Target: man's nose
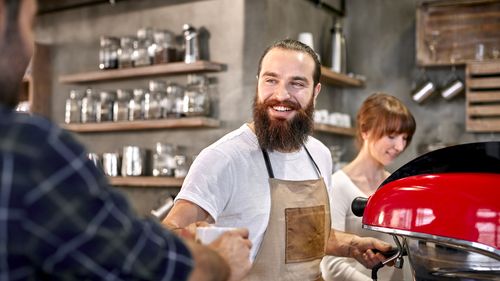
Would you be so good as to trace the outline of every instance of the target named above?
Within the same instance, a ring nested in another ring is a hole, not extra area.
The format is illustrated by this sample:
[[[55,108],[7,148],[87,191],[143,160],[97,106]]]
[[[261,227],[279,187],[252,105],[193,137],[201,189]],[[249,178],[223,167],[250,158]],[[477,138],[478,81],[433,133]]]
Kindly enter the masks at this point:
[[[287,100],[290,98],[290,94],[286,86],[281,83],[276,87],[274,95],[276,100],[282,101]]]

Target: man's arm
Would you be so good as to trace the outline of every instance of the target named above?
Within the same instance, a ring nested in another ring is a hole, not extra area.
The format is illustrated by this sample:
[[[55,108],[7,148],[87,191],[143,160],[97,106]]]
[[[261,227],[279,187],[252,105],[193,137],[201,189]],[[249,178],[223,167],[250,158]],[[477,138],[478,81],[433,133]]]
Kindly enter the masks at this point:
[[[197,222],[215,223],[214,219],[203,209],[197,205],[191,202],[186,200],[180,199],[175,204],[168,214],[166,218],[163,220],[162,224],[168,228],[175,231],[176,230],[186,228],[190,225]]]
[[[355,259],[367,268],[373,268],[376,264],[385,260],[385,257],[379,253],[375,254],[371,249],[376,249],[382,252],[385,252],[391,250],[392,246],[389,244],[377,239],[370,237],[361,237],[353,234],[347,233],[332,229],[328,241],[325,254],[330,255],[346,257],[350,257]]]
[[[244,229],[238,229],[224,233],[215,241],[207,246],[216,251],[211,253],[206,253],[206,247],[197,244],[191,241],[188,242],[194,256],[196,265],[192,274],[189,280],[226,280],[224,279],[203,279],[205,275],[209,278],[220,278],[217,268],[223,266],[222,270],[223,274],[230,276],[230,280],[239,280],[247,274],[250,269],[251,265],[249,258],[251,243],[248,239],[248,230]],[[184,240],[194,239],[196,228],[198,226],[210,223],[214,223],[214,220],[207,212],[197,205],[189,201],[180,199],[177,202],[161,224],[187,238]],[[222,260],[223,263],[219,263],[214,266],[209,264],[218,260]],[[201,250],[201,258],[197,259],[199,254],[196,252]],[[204,263],[200,266],[198,266],[200,262]],[[206,270],[210,271],[207,274]]]

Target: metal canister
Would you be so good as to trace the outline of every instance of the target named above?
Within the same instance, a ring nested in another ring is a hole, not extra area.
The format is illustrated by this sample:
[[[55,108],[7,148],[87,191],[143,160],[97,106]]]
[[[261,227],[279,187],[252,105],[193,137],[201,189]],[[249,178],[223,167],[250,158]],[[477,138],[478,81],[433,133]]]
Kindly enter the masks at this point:
[[[192,26],[188,24],[184,24],[183,27],[183,32],[185,43],[185,51],[184,62],[187,63],[193,63],[199,60],[200,58],[199,46],[198,39],[198,33],[196,29]]]
[[[103,170],[106,176],[118,176],[120,173],[120,157],[119,153],[103,153],[102,156]]]
[[[123,149],[123,153],[121,171],[122,176],[139,176],[146,175],[146,150],[141,148],[137,146],[125,146]]]

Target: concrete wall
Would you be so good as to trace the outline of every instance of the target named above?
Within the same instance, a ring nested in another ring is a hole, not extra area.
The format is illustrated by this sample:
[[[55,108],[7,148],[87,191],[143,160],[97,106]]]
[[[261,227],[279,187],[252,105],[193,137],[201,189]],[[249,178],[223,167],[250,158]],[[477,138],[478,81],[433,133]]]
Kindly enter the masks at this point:
[[[241,85],[243,75],[242,66],[243,58],[244,0],[181,1],[163,1],[145,0],[119,2],[113,6],[105,4],[61,12],[45,14],[39,17],[37,25],[37,40],[52,45],[53,51],[52,63],[53,77],[52,119],[59,124],[64,121],[64,105],[70,89],[88,86],[98,89],[108,89],[142,87],[147,87],[148,79],[133,79],[116,82],[91,83],[84,86],[59,84],[58,79],[59,75],[98,70],[99,37],[103,35],[122,36],[136,33],[137,29],[148,26],[169,29],[174,32],[181,33],[183,23],[189,23],[196,27],[203,27],[209,31],[209,60],[226,64],[227,71],[209,75],[217,80],[217,92],[214,96],[214,117],[222,120],[222,128],[193,130],[162,130],[139,132],[89,133],[74,135],[92,151],[100,153],[120,150],[124,145],[137,145],[152,149],[155,143],[159,141],[185,146],[187,155],[192,156],[198,154],[200,150],[216,140],[221,136],[241,125],[249,117],[240,114],[249,110],[249,104],[240,105],[238,101],[244,95]],[[178,189],[144,188],[119,188],[127,193],[139,212],[144,215],[160,204],[169,193],[176,193]],[[185,84],[187,75],[179,75],[159,78]]]
[[[394,1],[388,0],[376,0],[372,1],[356,0],[347,0],[346,5],[347,14],[345,20],[345,26],[348,45],[348,67],[352,71],[366,75],[368,79],[365,89],[350,91],[355,98],[344,97],[345,106],[351,112],[355,112],[362,102],[368,95],[376,91],[381,91],[389,93],[398,97],[410,108],[417,121],[417,130],[414,136],[412,143],[405,153],[392,165],[392,169],[396,168],[424,152],[428,144],[439,142],[450,144],[467,143],[465,142],[500,140],[500,134],[474,134],[465,132],[465,95],[460,95],[449,101],[445,100],[437,93],[420,105],[412,100],[410,93],[418,77],[419,68],[415,65],[415,43],[416,9],[421,1],[415,0]],[[429,78],[440,87],[451,77],[451,67],[425,68]],[[464,71],[463,67],[457,69],[458,75],[463,79]]]
[[[86,144],[91,151],[102,152],[113,151],[125,145],[134,144],[152,148],[155,142],[160,141],[186,145],[188,155],[196,155],[199,151],[225,134],[251,119],[251,108],[256,86],[255,78],[258,60],[264,48],[273,41],[284,38],[296,38],[300,32],[313,32],[315,48],[325,65],[329,65],[331,53],[330,32],[336,16],[304,0],[209,0],[199,1],[179,0],[175,1],[144,0],[119,2],[115,6],[99,5],[80,9],[42,15],[38,20],[37,35],[38,40],[53,45],[53,80],[52,119],[59,123],[63,121],[65,100],[69,91],[75,85],[63,85],[58,82],[59,75],[93,70],[97,69],[98,40],[101,34],[120,36],[134,33],[140,27],[149,26],[170,29],[179,34],[183,23],[190,23],[197,27],[203,27],[210,31],[209,47],[210,60],[227,64],[227,71],[208,75],[218,80],[218,92],[214,100],[214,117],[223,121],[220,129],[187,130],[165,130],[146,132],[133,132],[80,134],[76,137]],[[414,141],[402,157],[393,165],[392,170],[423,152],[427,144],[437,142],[454,143],[499,139],[499,134],[467,134],[464,129],[465,109],[465,100],[462,95],[449,102],[435,96],[422,105],[418,105],[409,98],[415,74],[415,16],[416,0],[347,0],[344,21],[348,47],[348,71],[367,76],[366,87],[359,89],[333,87],[325,84],[318,99],[317,108],[345,112],[354,117],[358,107],[367,96],[376,91],[383,91],[397,96],[407,104],[416,117],[418,125]],[[141,188],[119,188],[129,195],[134,205],[141,214],[146,214],[177,189]],[[351,160],[356,154],[352,138],[325,134],[316,134],[327,145],[339,144],[346,148],[345,162]],[[98,83],[89,85],[98,88],[110,88],[146,86],[147,78],[129,81]],[[449,68],[428,69],[428,75],[439,84],[450,74]],[[185,75],[165,78],[185,84]],[[463,77],[463,69],[459,69],[459,75]]]

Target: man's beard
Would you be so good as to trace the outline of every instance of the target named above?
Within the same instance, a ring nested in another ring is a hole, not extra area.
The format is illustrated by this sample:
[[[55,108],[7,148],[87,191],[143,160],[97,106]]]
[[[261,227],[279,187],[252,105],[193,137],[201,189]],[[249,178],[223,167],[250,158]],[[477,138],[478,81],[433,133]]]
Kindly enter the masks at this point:
[[[257,136],[259,144],[262,148],[270,151],[277,150],[283,152],[297,151],[303,146],[308,136],[312,133],[313,127],[313,109],[314,111],[313,96],[305,108],[301,108],[300,104],[290,101],[285,101],[281,102],[274,100],[270,100],[262,102],[258,102],[256,94],[253,109],[253,115],[255,126],[255,132]],[[291,120],[270,118],[268,111],[271,107],[278,104],[284,105],[296,111],[296,115]]]

